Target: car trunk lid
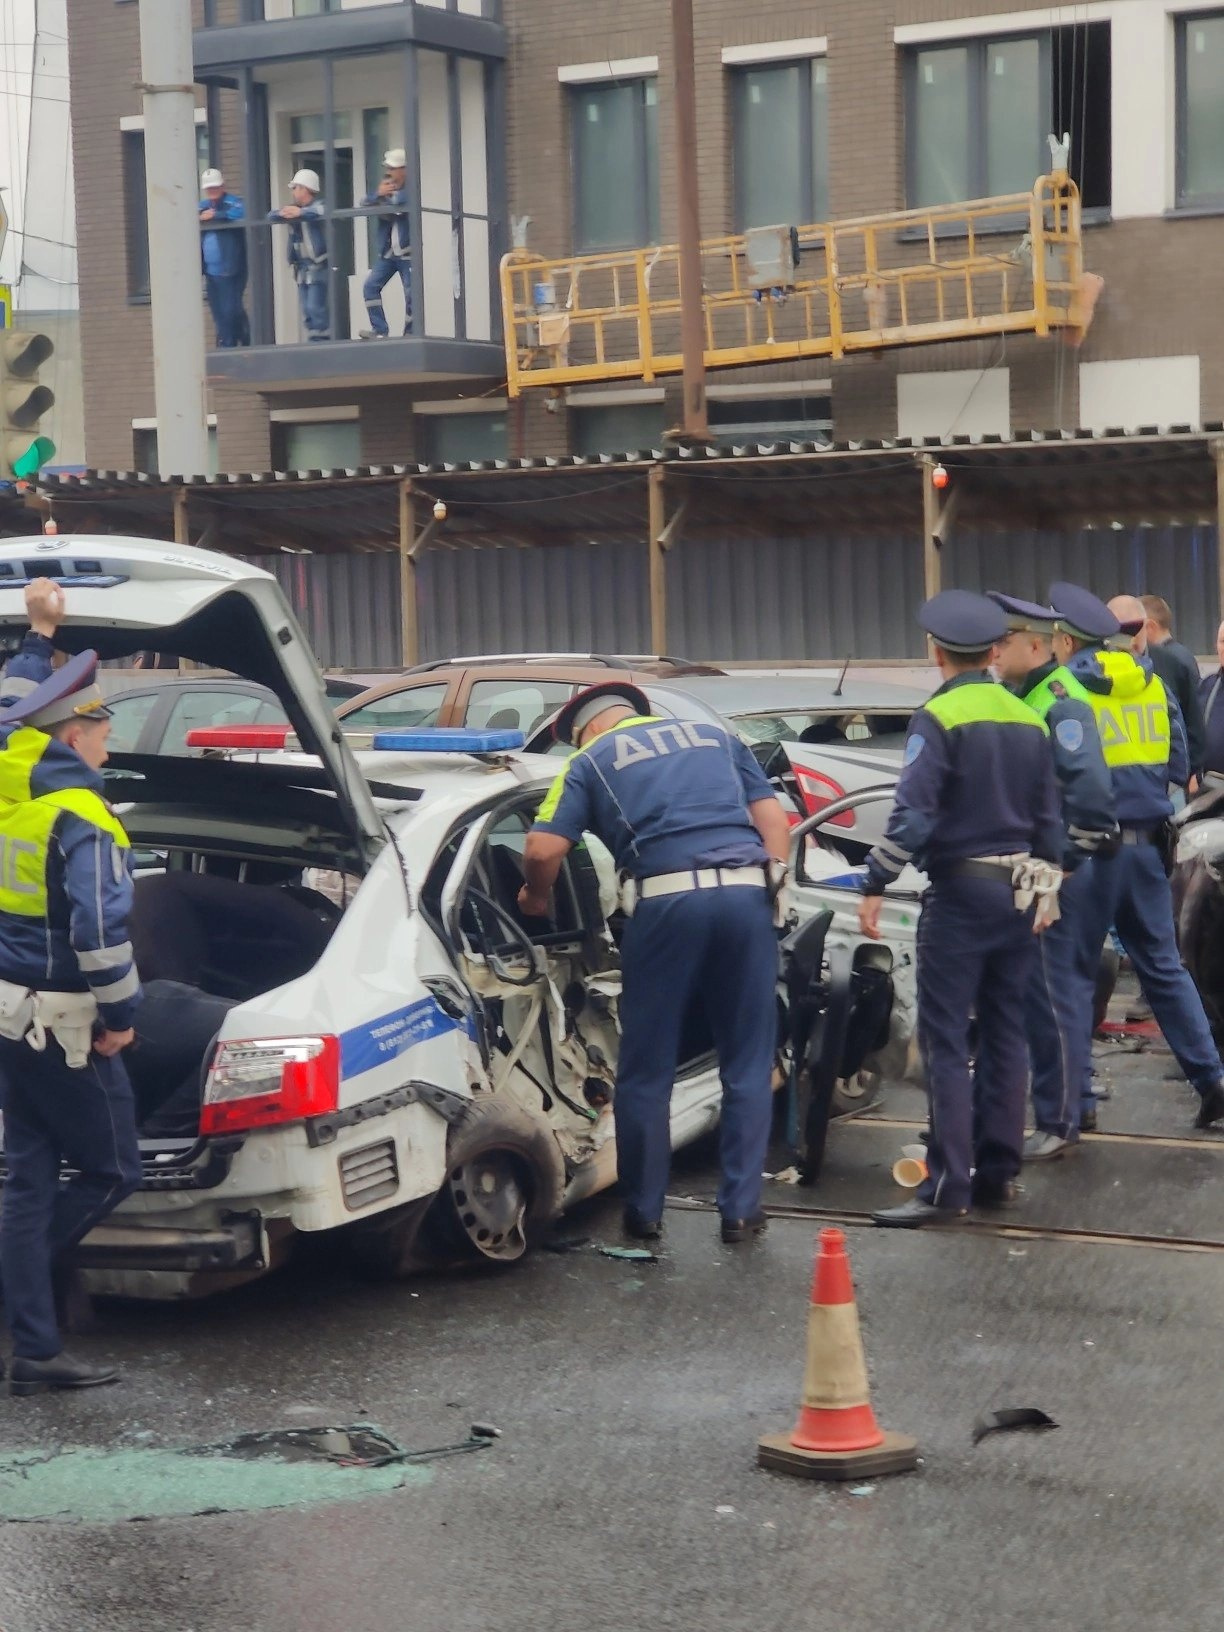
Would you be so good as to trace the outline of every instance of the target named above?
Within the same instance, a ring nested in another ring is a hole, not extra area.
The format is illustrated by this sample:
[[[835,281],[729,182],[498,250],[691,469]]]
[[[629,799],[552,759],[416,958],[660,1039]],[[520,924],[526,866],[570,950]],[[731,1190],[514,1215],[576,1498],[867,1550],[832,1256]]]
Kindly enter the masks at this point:
[[[262,569],[216,553],[139,538],[69,535],[5,540],[0,545],[0,631],[12,633],[27,626],[23,589],[30,579],[45,575],[64,585],[66,612],[56,644],[72,652],[93,647],[103,659],[127,658],[142,650],[154,650],[234,673],[269,687],[279,698],[305,752],[318,756],[327,780],[362,850],[371,858],[384,841],[385,829],[368,785],[336,723],[315,658],[274,576]]]

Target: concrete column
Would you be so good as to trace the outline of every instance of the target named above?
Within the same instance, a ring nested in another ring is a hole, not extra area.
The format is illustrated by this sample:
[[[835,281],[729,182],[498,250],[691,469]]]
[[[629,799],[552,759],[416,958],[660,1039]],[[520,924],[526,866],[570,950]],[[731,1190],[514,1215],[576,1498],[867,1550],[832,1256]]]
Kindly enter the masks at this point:
[[[191,13],[190,0],[140,0],[140,30],[154,375],[160,469],[167,474],[204,475],[208,468],[205,392],[205,342],[203,304],[200,298],[200,253]]]

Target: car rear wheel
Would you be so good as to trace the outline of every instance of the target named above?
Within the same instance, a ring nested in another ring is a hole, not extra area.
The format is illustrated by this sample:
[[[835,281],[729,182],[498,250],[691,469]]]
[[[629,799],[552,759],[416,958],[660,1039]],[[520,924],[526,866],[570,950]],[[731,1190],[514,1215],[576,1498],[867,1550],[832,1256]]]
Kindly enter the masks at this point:
[[[541,1229],[559,1213],[565,1182],[564,1165],[550,1129],[519,1106],[493,1099],[473,1102],[462,1122],[452,1128],[449,1139],[447,1176],[423,1224],[417,1249],[428,1248],[444,1261],[510,1263],[522,1258]]]

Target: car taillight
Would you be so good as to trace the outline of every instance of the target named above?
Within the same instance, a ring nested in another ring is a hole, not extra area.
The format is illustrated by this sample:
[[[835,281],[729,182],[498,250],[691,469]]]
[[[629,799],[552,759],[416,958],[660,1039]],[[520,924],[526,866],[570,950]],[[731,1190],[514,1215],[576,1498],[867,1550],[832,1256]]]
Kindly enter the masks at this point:
[[[793,765],[793,772],[808,815],[815,815],[831,804],[845,797],[846,790],[829,777],[819,772],[803,766]],[[852,829],[855,825],[855,812],[845,811],[832,818],[829,825],[845,829]]]
[[[339,1101],[340,1049],[337,1036],[321,1036],[219,1042],[208,1073],[202,1106],[200,1130],[202,1135],[222,1134],[297,1121],[336,1110]]]

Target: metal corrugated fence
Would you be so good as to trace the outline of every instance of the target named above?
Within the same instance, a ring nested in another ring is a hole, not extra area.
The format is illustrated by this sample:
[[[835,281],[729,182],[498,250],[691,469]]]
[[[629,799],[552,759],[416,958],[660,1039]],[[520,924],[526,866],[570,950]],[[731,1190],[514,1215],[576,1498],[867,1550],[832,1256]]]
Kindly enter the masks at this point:
[[[1052,580],[1068,580],[1085,586],[1104,599],[1123,593],[1161,595],[1172,607],[1177,638],[1197,654],[1211,654],[1215,649],[1220,603],[1216,528],[1205,526],[1087,530],[1070,535],[1053,531],[1021,531],[1013,533],[953,534],[944,551],[944,585],[971,589],[1000,588],[1020,597],[1044,601]]]
[[[667,557],[668,649],[689,657],[740,660],[919,658],[925,649],[914,616],[923,594],[921,539],[911,537],[739,538],[684,537]],[[422,661],[464,653],[545,650],[642,652],[651,648],[646,544],[617,541],[552,547],[434,549],[423,555],[418,569]],[[943,551],[944,587],[998,587],[1025,598],[1043,599],[1052,580],[1066,577],[1106,597],[1122,592],[1162,594],[1173,606],[1178,637],[1199,654],[1214,651],[1219,604],[1216,529],[1195,526],[1115,530],[954,533]],[[257,558],[275,572],[325,667],[396,668],[401,663],[399,561],[394,552]]]

